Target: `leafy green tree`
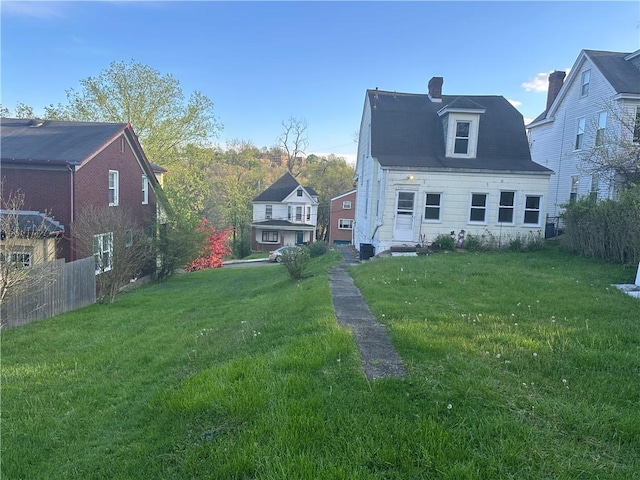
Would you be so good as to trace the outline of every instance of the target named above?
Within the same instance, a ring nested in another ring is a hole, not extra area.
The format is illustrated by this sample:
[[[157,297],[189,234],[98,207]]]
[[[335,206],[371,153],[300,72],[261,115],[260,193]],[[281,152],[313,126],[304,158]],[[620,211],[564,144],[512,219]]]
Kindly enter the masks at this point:
[[[318,193],[319,199],[318,213],[317,236],[318,240],[328,240],[329,227],[330,201],[331,198],[353,189],[354,168],[346,162],[344,158],[331,154],[326,157],[319,157],[315,155],[311,155],[306,159],[304,167],[301,174],[302,181],[313,188]]]
[[[61,118],[80,121],[128,122],[132,125],[148,157],[157,162],[162,161],[171,166],[171,160],[180,154],[180,149],[189,145],[208,145],[222,128],[213,112],[213,102],[200,92],[194,91],[186,102],[178,80],[170,74],[162,75],[156,70],[148,66],[131,61],[130,63],[120,62],[113,62],[97,76],[80,80],[80,90],[67,90],[67,104],[47,107],[46,111],[49,118]]]
[[[242,140],[233,140],[227,143],[227,150],[220,153],[220,161],[216,164],[214,186],[215,195],[211,197],[211,212],[216,224],[232,227],[232,246],[234,255],[241,258],[248,255],[251,250],[251,242],[252,200],[261,190],[265,176],[270,168],[268,160],[263,159],[262,152],[250,143]]]

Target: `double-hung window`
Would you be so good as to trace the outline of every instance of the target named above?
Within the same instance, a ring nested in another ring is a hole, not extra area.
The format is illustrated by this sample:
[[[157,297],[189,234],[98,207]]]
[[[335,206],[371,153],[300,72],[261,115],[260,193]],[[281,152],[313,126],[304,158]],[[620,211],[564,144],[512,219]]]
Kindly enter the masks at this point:
[[[148,178],[146,175],[142,175],[142,204],[148,204],[149,202],[149,183]]]
[[[498,215],[498,222],[506,224],[514,224],[515,191],[501,191],[500,194],[499,206]]]
[[[119,203],[119,171],[115,170],[109,170],[108,187],[109,197],[109,206],[117,206]]]
[[[353,227],[353,220],[351,219],[339,219],[338,228],[340,229],[351,230]]]
[[[633,137],[632,139],[633,143],[639,143],[640,141],[640,107],[638,107],[636,111],[635,117],[635,121],[633,131]]]
[[[606,125],[607,121],[607,112],[600,112],[598,115],[598,123],[596,132],[595,145],[598,146],[603,145],[604,141]]]
[[[273,206],[271,205],[266,205],[265,208],[265,219],[272,219],[273,211]]]
[[[468,155],[469,150],[470,128],[470,121],[456,121],[456,128],[454,144],[454,154]]]
[[[587,96],[589,91],[590,75],[590,70],[588,70],[582,73],[581,89],[580,92],[581,97]]]
[[[300,222],[302,221],[302,208],[301,206],[297,206],[295,212],[295,221]]]
[[[342,205],[343,210],[348,210],[352,208],[351,205],[351,201],[343,201],[343,207]]]
[[[19,268],[27,268],[32,266],[31,252],[27,251],[14,251],[10,253],[10,262],[14,267]],[[0,260],[5,261],[4,254]]]
[[[471,196],[471,203],[469,219],[469,223],[486,223],[486,218],[487,202],[488,194],[484,193],[473,193]]]
[[[525,199],[524,222],[523,220],[524,225],[533,226],[540,226],[541,196],[535,195],[527,195]]]
[[[572,176],[571,177],[571,184],[570,195],[569,200],[571,204],[575,202],[576,201],[578,197],[578,193],[579,183],[580,177],[576,175]]]
[[[576,136],[575,139],[575,150],[581,150],[583,146],[584,135],[585,129],[585,118],[583,117],[578,119]]]
[[[113,247],[113,232],[109,232],[101,234],[94,235],[94,247],[93,251],[95,264],[95,271],[96,275],[108,271],[112,269]]]
[[[441,199],[442,197],[440,193],[426,193],[425,208],[424,217],[425,221],[430,222],[441,222]]]

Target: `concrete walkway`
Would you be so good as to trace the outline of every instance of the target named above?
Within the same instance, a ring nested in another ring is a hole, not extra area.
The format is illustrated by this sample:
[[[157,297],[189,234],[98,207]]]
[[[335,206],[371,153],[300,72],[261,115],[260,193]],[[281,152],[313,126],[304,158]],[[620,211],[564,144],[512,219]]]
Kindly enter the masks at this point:
[[[338,246],[344,258],[343,263],[329,270],[330,278],[330,285],[336,318],[339,325],[347,327],[352,331],[361,356],[364,373],[368,379],[377,379],[389,377],[403,377],[406,373],[402,360],[391,343],[386,331],[386,326],[378,322],[371,312],[363,297],[346,270],[349,266],[360,263],[357,250],[352,246]]]

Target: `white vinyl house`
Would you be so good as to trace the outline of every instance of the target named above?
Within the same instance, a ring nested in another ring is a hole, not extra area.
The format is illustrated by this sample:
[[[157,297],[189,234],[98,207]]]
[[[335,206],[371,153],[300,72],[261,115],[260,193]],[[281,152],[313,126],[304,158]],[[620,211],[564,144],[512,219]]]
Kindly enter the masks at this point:
[[[616,197],[616,178],[603,172],[596,174],[585,161],[585,154],[595,147],[610,140],[626,137],[626,141],[637,143],[640,139],[640,50],[630,53],[584,50],[579,54],[568,75],[563,71],[555,71],[549,77],[546,110],[527,126],[528,130],[532,160],[553,170],[547,195],[549,215],[557,217],[562,213],[564,205],[580,197],[588,195],[600,199]]]
[[[311,188],[301,186],[292,175],[287,172],[273,184],[254,199],[253,204],[252,241],[252,250],[257,251],[268,251],[282,246],[307,244],[316,241],[318,194]]]
[[[428,94],[413,94],[374,90],[367,90],[360,128],[355,179],[357,194],[354,236],[355,248],[368,248],[377,254],[395,247],[430,244],[440,234],[484,235],[488,232],[500,241],[507,241],[518,236],[543,235],[550,170],[531,160],[522,116],[503,96],[488,96],[442,95],[443,77],[433,77],[429,83]]]

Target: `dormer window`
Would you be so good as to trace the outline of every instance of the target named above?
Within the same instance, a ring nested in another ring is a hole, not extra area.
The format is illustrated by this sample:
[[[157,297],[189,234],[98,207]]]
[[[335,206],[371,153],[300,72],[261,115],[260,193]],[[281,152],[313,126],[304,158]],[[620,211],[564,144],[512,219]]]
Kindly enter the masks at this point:
[[[482,106],[470,99],[461,96],[438,111],[438,115],[442,118],[446,157],[476,159],[480,118],[485,111]]]
[[[468,155],[469,149],[469,141],[470,127],[471,123],[468,121],[456,121],[456,130],[454,148],[454,154]]]

